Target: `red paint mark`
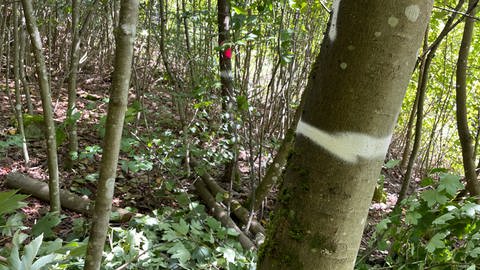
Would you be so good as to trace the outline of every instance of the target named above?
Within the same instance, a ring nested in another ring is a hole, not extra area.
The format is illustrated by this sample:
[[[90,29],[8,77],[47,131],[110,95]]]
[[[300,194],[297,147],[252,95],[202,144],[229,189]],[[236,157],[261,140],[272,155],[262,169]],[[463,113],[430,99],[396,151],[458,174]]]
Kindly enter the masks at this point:
[[[224,57],[230,59],[232,58],[232,50],[231,48],[227,48],[224,52]]]

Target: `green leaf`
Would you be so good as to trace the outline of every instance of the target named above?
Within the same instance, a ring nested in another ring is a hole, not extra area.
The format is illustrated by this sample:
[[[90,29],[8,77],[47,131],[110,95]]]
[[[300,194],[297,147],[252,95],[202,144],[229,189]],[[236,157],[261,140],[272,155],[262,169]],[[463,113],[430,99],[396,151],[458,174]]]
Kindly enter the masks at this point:
[[[382,220],[376,225],[376,229],[377,233],[380,233],[384,231],[388,228],[388,224],[392,223],[390,222],[392,221],[388,218]]]
[[[446,224],[446,222],[455,218],[455,216],[451,213],[447,213],[435,219],[432,223],[432,224],[437,225],[441,225]]]
[[[243,95],[238,95],[236,98],[237,106],[239,110],[244,112],[249,110],[248,109],[249,105],[247,97]]]
[[[167,252],[173,255],[170,257],[178,259],[180,263],[186,263],[191,258],[191,254],[181,242],[177,242],[174,246],[170,248]]]
[[[405,216],[405,222],[408,224],[412,225],[416,225],[418,224],[418,220],[423,216],[421,214],[415,211],[411,211],[413,212],[407,212]]]
[[[440,193],[436,190],[426,190],[421,194],[421,198],[426,202],[427,202],[428,207],[432,207],[435,203],[443,204],[447,202],[448,200],[448,198],[444,195]]]
[[[48,213],[38,221],[32,228],[32,234],[33,236],[37,236],[43,234],[46,238],[55,236],[55,234],[52,229],[56,226],[61,222],[61,218],[56,214]]]
[[[51,254],[40,257],[36,260],[31,267],[30,270],[41,270],[41,268],[50,263],[54,262],[57,256],[57,254]]]
[[[32,266],[32,264],[38,252],[43,240],[43,234],[41,234],[32,241],[27,245],[25,246],[24,250],[24,254],[22,257],[22,264],[24,268],[30,270]]]
[[[434,183],[434,179],[430,177],[425,177],[427,178],[422,179],[420,183],[421,186],[423,187],[432,186]]]
[[[241,7],[236,6],[232,6],[232,8],[236,14],[244,15],[248,15],[248,11],[245,9]]]
[[[16,190],[12,190],[10,191],[0,192],[0,216],[2,216],[5,214],[10,213],[19,208],[23,207],[27,205],[26,203],[21,201],[28,197],[27,195],[22,195],[16,194],[17,192]]]
[[[466,270],[476,270],[476,268],[475,264],[473,264],[469,266]]]
[[[460,209],[462,213],[471,218],[473,218],[475,217],[477,212],[479,212],[480,214],[480,205],[473,203],[468,203],[461,207],[461,209]]]
[[[480,254],[480,247],[477,247],[473,249],[467,254],[471,257],[474,258],[478,258]]]
[[[162,237],[162,241],[163,240],[170,242],[173,242],[175,240],[179,238],[179,237],[175,231],[171,230],[166,230]]]
[[[227,234],[231,236],[238,236],[239,234],[240,233],[235,230],[236,229],[231,228],[227,228]]]
[[[223,253],[223,257],[230,263],[234,263],[236,255],[235,250],[232,249],[227,247],[228,248],[225,248],[219,247],[218,250]]]
[[[198,262],[203,262],[208,258],[211,256],[211,252],[209,248],[205,246],[200,246],[193,252],[192,257],[192,258]]]
[[[427,251],[430,253],[432,253],[437,249],[445,248],[445,244],[443,240],[448,235],[445,233],[436,233],[428,243],[426,247]]]
[[[391,169],[397,166],[400,162],[400,160],[394,159],[392,160],[390,160],[383,166],[387,169]]]
[[[175,231],[183,235],[187,235],[189,231],[189,226],[186,221],[182,218],[181,218],[179,223],[174,226]]]
[[[463,189],[465,187],[464,186],[460,181],[461,178],[459,176],[451,174],[443,174],[440,176],[439,189],[440,190],[445,190],[449,195],[454,196],[456,196],[455,195],[459,189]]]
[[[221,227],[221,223],[215,219],[211,217],[207,217],[205,220],[206,224],[212,229],[215,231],[218,231]]]

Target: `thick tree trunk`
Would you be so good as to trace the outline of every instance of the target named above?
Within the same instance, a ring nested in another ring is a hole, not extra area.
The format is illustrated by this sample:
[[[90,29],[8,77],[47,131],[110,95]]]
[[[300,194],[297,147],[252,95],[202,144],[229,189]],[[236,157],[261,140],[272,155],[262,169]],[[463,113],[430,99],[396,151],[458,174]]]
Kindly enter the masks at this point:
[[[54,123],[49,79],[42,48],[42,42],[35,18],[33,14],[33,9],[31,0],[22,0],[23,9],[27,27],[30,37],[33,51],[36,63],[36,70],[38,77],[45,125],[46,129],[45,133],[47,148],[47,152],[49,180],[50,202],[50,211],[59,213],[61,209],[60,201],[59,184],[58,159],[57,155],[56,132]]]
[[[474,150],[472,144],[472,139],[468,125],[467,110],[467,106],[466,102],[467,96],[467,64],[473,35],[475,19],[474,18],[476,11],[475,5],[477,4],[477,0],[469,0],[469,6],[471,10],[470,15],[471,17],[466,18],[464,30],[457,64],[456,75],[456,109],[457,124],[460,142],[461,142],[463,161],[465,176],[467,183],[467,189],[472,196],[480,196],[480,187],[475,169],[474,156]]]
[[[127,107],[129,86],[130,82],[133,51],[138,13],[139,0],[122,0],[121,2],[119,26],[116,33],[116,47],[113,80],[111,88],[106,124],[106,131],[104,139],[102,162],[99,177],[97,194],[93,216],[84,270],[96,270],[100,269],[111,209],[121,139],[123,128],[125,113]]]
[[[298,125],[294,152],[289,162],[269,235],[259,259],[259,269],[336,269],[353,269],[355,260],[377,177],[382,165],[415,61],[416,52],[420,46],[433,4],[433,0],[404,0],[394,1],[372,0],[338,0],[334,2],[330,28],[325,38],[307,90],[302,118]]]

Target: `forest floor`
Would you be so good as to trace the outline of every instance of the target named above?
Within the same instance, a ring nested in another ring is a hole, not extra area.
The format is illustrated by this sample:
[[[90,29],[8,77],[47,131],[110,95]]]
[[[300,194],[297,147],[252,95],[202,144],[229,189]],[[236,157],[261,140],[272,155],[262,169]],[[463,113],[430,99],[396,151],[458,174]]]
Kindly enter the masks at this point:
[[[14,115],[11,104],[14,100],[9,100],[9,96],[13,97],[13,93],[9,95],[2,91],[0,95],[0,142],[4,142],[0,146],[0,191],[6,190],[5,181],[6,176],[12,172],[18,172],[43,181],[47,181],[47,160],[44,141],[39,134],[30,134],[28,140],[30,159],[29,167],[25,165],[23,156],[18,145],[8,143],[17,133]],[[151,186],[161,184],[164,180],[172,176],[163,170],[154,167],[151,171],[129,172],[119,169],[116,185],[114,200],[114,205],[118,207],[132,207],[143,213],[147,213],[152,210],[166,205],[175,206],[173,202],[166,197],[157,197]],[[102,116],[106,115],[108,93],[110,82],[102,76],[91,79],[84,79],[78,86],[78,109],[83,112],[78,123],[79,149],[84,150],[96,145],[101,146],[100,126]],[[99,168],[101,153],[95,152],[95,148],[90,148],[90,155],[85,158],[79,159],[72,170],[68,171],[60,169],[61,187],[81,195],[85,195],[93,199],[95,192],[94,182]],[[369,217],[360,249],[365,249],[377,223],[391,211],[397,200],[397,195],[400,188],[401,175],[398,169],[382,169],[385,180],[384,188],[386,200],[382,202],[373,202],[370,208]],[[21,209],[26,216],[25,225],[31,227],[48,209],[48,203],[29,196],[26,200],[27,206]],[[65,119],[67,103],[67,96],[65,87],[53,92],[55,121],[59,127]],[[73,220],[82,215],[63,208],[64,217],[61,224],[56,228],[57,235],[61,237],[71,233]],[[66,155],[66,139],[59,147],[59,166],[62,168]],[[33,91],[32,96],[37,113],[41,113],[41,106],[37,91]],[[158,104],[151,100],[145,100],[146,111],[157,110]],[[192,180],[177,178],[178,183],[188,189],[192,184]],[[29,123],[26,128],[29,133],[35,133],[35,129],[42,129],[34,123]],[[272,208],[273,203],[268,203],[263,212],[263,217],[268,217],[268,213]],[[145,114],[149,123],[156,123],[155,114]],[[120,160],[126,160],[132,157],[121,153]],[[0,239],[0,246],[6,243],[10,239]],[[245,194],[249,187],[244,186],[241,193]],[[167,105],[162,109],[167,110],[172,107]],[[164,116],[169,114],[174,115],[170,112],[164,112]],[[130,100],[136,99],[132,94]],[[5,89],[4,85],[0,85],[1,89]],[[241,167],[239,171],[246,172]],[[12,84],[9,89],[14,89]]]

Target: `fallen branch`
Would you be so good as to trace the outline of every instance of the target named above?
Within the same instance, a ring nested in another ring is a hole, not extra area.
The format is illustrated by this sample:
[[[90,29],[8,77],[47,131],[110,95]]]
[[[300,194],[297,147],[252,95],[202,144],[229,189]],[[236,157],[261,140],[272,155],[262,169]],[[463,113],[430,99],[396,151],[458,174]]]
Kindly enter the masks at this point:
[[[246,209],[236,200],[231,199],[230,201],[232,210],[234,215],[245,225],[250,224],[249,230],[255,235],[255,239],[258,239],[261,243],[265,235],[265,230],[261,224],[255,219],[250,220],[250,215],[248,210]],[[196,172],[202,179],[208,188],[210,190],[214,197],[218,194],[228,194],[228,192],[217,184],[215,180],[206,172],[202,170],[196,170]],[[198,165],[197,162],[192,160],[192,167],[197,168]],[[224,201],[229,199],[224,197]]]
[[[208,208],[213,214],[222,224],[224,226],[235,229],[239,234],[238,238],[240,243],[242,247],[248,250],[255,249],[256,247],[255,245],[236,224],[229,216],[225,209],[218,204],[208,189],[206,185],[202,179],[197,179],[194,184],[197,193],[201,198]]]
[[[44,201],[49,202],[49,189],[48,184],[18,173],[9,173],[6,178],[5,186],[15,189],[19,189],[21,193],[29,194]],[[66,190],[60,189],[60,198],[61,206],[79,213],[90,215],[94,205],[90,199],[77,195]],[[112,211],[114,214],[111,218],[112,221],[126,222],[135,214],[125,209],[112,207]]]

